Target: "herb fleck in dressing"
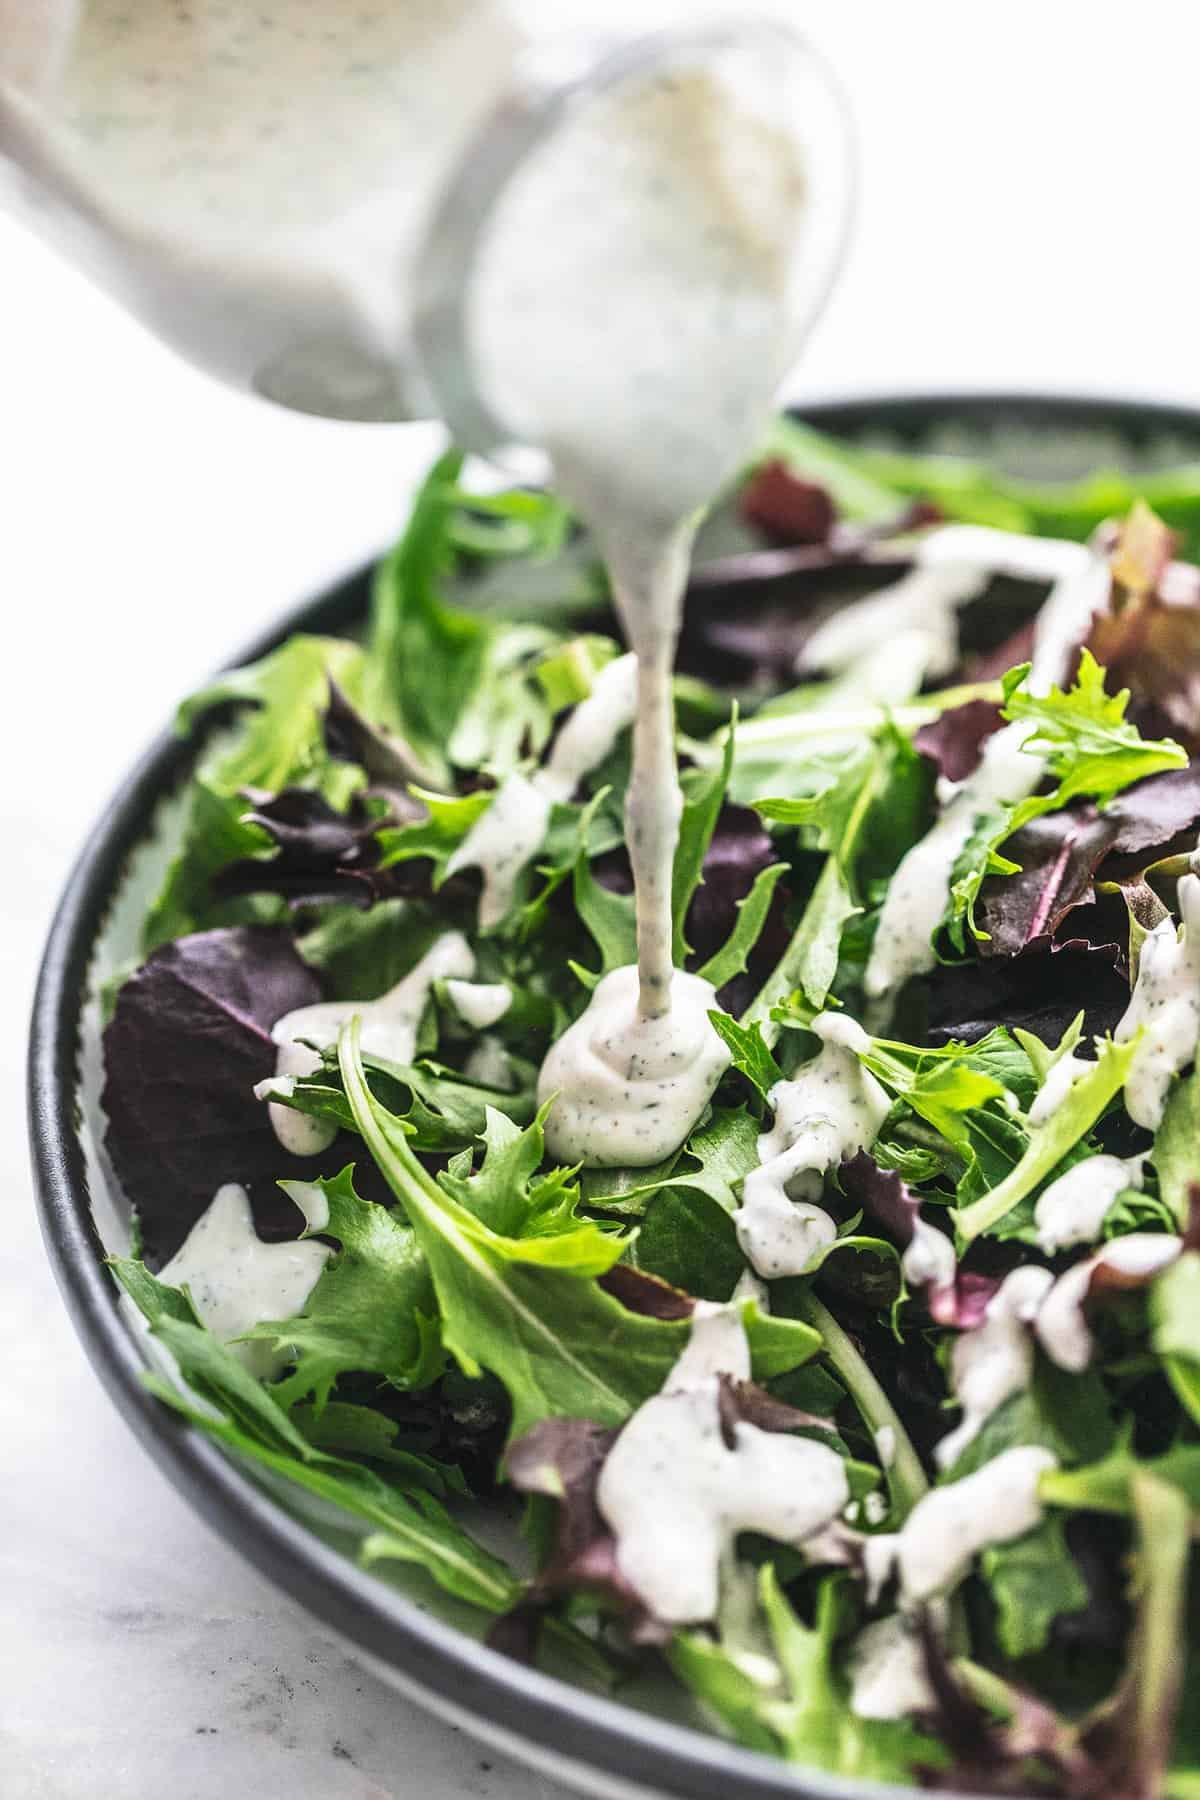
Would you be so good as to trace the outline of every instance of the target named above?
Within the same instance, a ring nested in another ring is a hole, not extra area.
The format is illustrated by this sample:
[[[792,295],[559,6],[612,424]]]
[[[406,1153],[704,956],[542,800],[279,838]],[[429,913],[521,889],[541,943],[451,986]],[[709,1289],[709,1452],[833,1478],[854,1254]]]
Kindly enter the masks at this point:
[[[290,1359],[286,1347],[279,1351],[266,1342],[232,1342],[262,1321],[284,1321],[300,1314],[332,1251],[326,1246],[310,1241],[264,1244],[255,1231],[247,1192],[238,1184],[226,1184],[218,1192],[181,1247],[161,1270],[158,1279],[168,1286],[187,1289],[200,1318],[260,1380],[273,1380]]]
[[[417,1032],[435,980],[454,978],[468,979],[475,971],[475,957],[463,935],[452,931],[441,936],[419,962],[391,990],[373,1002],[341,1001],[323,1002],[285,1015],[273,1026],[272,1035],[278,1047],[275,1077],[258,1088],[259,1098],[290,1091],[297,1079],[313,1074],[321,1065],[320,1051],[335,1044],[342,1026],[356,1014],[362,1017],[362,1044],[364,1053],[399,1065],[411,1062],[416,1046]],[[274,1100],[269,1106],[270,1121],[282,1146],[296,1156],[314,1156],[332,1144],[338,1130],[334,1122],[310,1117]]]
[[[597,1493],[599,1510],[617,1538],[617,1559],[623,1574],[656,1617],[676,1625],[711,1620],[718,1614],[721,1566],[731,1555],[737,1533],[754,1530],[784,1543],[799,1544],[840,1512],[850,1495],[842,1457],[825,1445],[763,1430],[740,1420],[732,1426],[729,1443],[719,1413],[719,1375],[747,1380],[750,1370],[749,1351],[738,1308],[699,1304],[694,1318],[691,1340],[659,1394],[639,1408],[620,1435],[601,1472]]]
[[[758,1274],[769,1279],[802,1273],[816,1253],[834,1241],[837,1231],[831,1216],[815,1202],[822,1193],[824,1172],[872,1143],[890,1108],[889,1096],[858,1060],[870,1041],[855,1022],[840,1014],[824,1013],[813,1020],[812,1029],[823,1042],[820,1053],[794,1080],[777,1083],[769,1096],[775,1116],[773,1126],[758,1138],[759,1168],[747,1174],[735,1223],[740,1246]]]

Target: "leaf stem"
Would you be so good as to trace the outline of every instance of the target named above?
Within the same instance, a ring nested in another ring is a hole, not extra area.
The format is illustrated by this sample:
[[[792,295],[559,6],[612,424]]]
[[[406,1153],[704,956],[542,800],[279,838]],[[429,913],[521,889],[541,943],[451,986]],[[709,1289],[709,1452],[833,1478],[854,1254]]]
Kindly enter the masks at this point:
[[[897,1523],[901,1522],[928,1490],[928,1481],[916,1451],[900,1417],[858,1349],[830,1311],[809,1288],[797,1304],[800,1317],[821,1333],[824,1352],[850,1393],[864,1422],[876,1436],[882,1430],[890,1431],[894,1440],[891,1458],[883,1464]]]

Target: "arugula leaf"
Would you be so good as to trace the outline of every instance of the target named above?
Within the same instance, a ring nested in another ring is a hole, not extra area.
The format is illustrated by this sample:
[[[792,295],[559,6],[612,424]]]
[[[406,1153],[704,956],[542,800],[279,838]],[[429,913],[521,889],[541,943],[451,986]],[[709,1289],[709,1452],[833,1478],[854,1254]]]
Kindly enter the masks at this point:
[[[595,972],[597,979],[619,967],[629,966],[637,961],[635,902],[631,894],[620,894],[600,885],[591,870],[587,848],[582,846],[574,863],[573,890],[575,910],[602,954],[601,970]]]
[[[261,1385],[214,1335],[184,1316],[185,1297],[151,1278],[138,1264],[114,1259],[109,1265],[148,1321],[151,1332],[173,1356],[189,1389],[185,1392],[153,1371],[143,1376],[147,1388],[201,1430],[259,1468],[284,1479],[397,1539],[415,1561],[451,1594],[488,1611],[506,1611],[519,1595],[520,1585],[503,1563],[462,1531],[427,1487],[426,1471],[420,1469],[415,1487],[313,1446],[266,1386]]]
[[[414,786],[410,791],[425,809],[427,817],[395,828],[385,828],[376,833],[380,848],[379,871],[413,859],[429,859],[434,865],[434,891],[445,881],[447,863],[482,814],[488,810],[495,796],[494,790],[480,790],[461,796],[440,794]]]
[[[293,1199],[317,1189],[329,1214],[319,1230],[341,1244],[341,1252],[327,1263],[300,1316],[283,1321],[263,1321],[245,1335],[294,1352],[295,1369],[271,1390],[279,1403],[288,1407],[311,1394],[319,1414],[336,1382],[345,1373],[373,1374],[401,1389],[426,1387],[441,1374],[444,1360],[437,1331],[437,1306],[427,1265],[411,1229],[395,1212],[358,1197],[350,1165],[334,1177],[309,1184],[286,1182],[280,1184]]]
[[[584,1169],[581,1173],[583,1196],[588,1206],[623,1217],[644,1215],[654,1196],[668,1189],[699,1191],[731,1215],[740,1203],[734,1191],[748,1172],[758,1164],[757,1143],[760,1125],[746,1109],[711,1107],[708,1119],[694,1131],[682,1150],[655,1167],[634,1169]]]
[[[331,1399],[320,1410],[306,1403],[291,1408],[291,1419],[312,1446],[318,1450],[352,1457],[400,1470],[413,1486],[422,1486],[441,1498],[449,1492],[464,1496],[470,1494],[460,1469],[456,1465],[439,1463],[427,1454],[404,1447],[400,1423],[371,1406]]]
[[[580,1188],[570,1177],[575,1172],[559,1168],[538,1176],[544,1149],[544,1122],[552,1102],[547,1102],[523,1131],[508,1114],[487,1106],[482,1135],[484,1155],[479,1169],[470,1176],[453,1165],[436,1178],[444,1191],[494,1232],[507,1237],[545,1236],[576,1230],[584,1223],[576,1215]]]
[[[364,912],[353,905],[324,908],[318,923],[299,937],[295,945],[302,959],[322,977],[327,992],[346,1000],[374,1000],[394,986],[415,965],[445,928],[431,908],[408,899],[381,900]]]
[[[631,1252],[636,1267],[700,1299],[727,1302],[745,1266],[731,1217],[705,1191],[682,1183],[670,1186],[653,1198]]]
[[[1058,807],[1085,793],[1100,803],[1140,779],[1173,768],[1186,768],[1188,757],[1182,746],[1170,739],[1147,741],[1125,716],[1130,694],[1126,687],[1113,696],[1105,692],[1105,673],[1088,649],[1082,649],[1074,686],[1066,692],[1054,685],[1046,695],[1033,695],[1022,688],[1027,669],[1014,669],[1004,677],[1004,717],[1011,721],[1028,720],[1036,727],[1022,747],[1045,758],[1060,786],[1054,798]]]
[[[1046,1123],[1030,1129],[1027,1148],[1016,1166],[993,1190],[967,1206],[956,1209],[953,1216],[960,1235],[967,1241],[991,1230],[1046,1177],[1079,1140],[1086,1135],[1124,1083],[1139,1037],[1119,1045],[1109,1040],[1096,1040],[1097,1059],[1087,1073],[1078,1077]]]
[[[212,879],[224,866],[273,848],[268,832],[243,820],[250,808],[242,793],[247,788],[275,793],[288,786],[313,789],[333,807],[342,809],[364,781],[360,770],[327,754],[322,727],[331,681],[354,688],[362,677],[363,653],[357,645],[337,639],[298,635],[257,663],[228,673],[183,703],[177,714],[177,730],[188,734],[206,712],[232,703],[246,707],[231,738],[221,733],[199,763],[189,791],[181,844],[143,922],[142,945],[144,952],[205,925],[263,916],[240,902],[216,904],[209,890]]]
[[[370,632],[362,695],[369,713],[399,731],[437,778],[444,781],[449,773],[445,750],[461,710],[464,696],[477,685],[483,664],[486,629],[481,620],[446,606],[440,598],[441,583],[455,561],[449,528],[459,506],[458,478],[464,458],[461,452],[449,450],[435,462],[415,498],[407,527],[393,550],[377,566],[372,592]]]
[[[864,871],[871,872],[881,863],[890,871],[909,842],[891,844],[889,830],[878,828],[878,820],[890,810],[907,819],[917,795],[913,779],[923,785],[918,759],[907,742],[887,723],[865,756],[847,761],[848,778],[835,780],[810,807],[808,824],[815,829],[817,844],[830,852],[789,946],[744,1017],[744,1024],[761,1023],[767,1045],[774,1045],[780,1029],[776,1009],[797,988],[812,1007],[819,1009],[825,1002],[836,976],[844,926],[863,910],[854,897]],[[786,816],[797,803],[783,800],[764,800],[755,803],[766,817]]]
[[[734,928],[722,947],[701,966],[697,973],[719,990],[746,970],[749,956],[759,939],[770,908],[776,885],[789,866],[784,863],[775,863],[759,872],[748,894],[737,903],[737,916]]]
[[[381,1105],[369,1089],[358,1048],[356,1022],[342,1033],[339,1054],[343,1083],[359,1129],[375,1161],[405,1209],[428,1260],[441,1311],[443,1340],[468,1374],[488,1367],[507,1387],[513,1406],[512,1436],[519,1436],[545,1416],[575,1416],[615,1426],[660,1388],[689,1334],[687,1321],[653,1319],[626,1311],[593,1280],[612,1266],[622,1253],[624,1241],[589,1224],[543,1237],[510,1238],[495,1232],[443,1190],[415,1159],[402,1124]],[[760,1319],[752,1303],[744,1311],[753,1354],[757,1346],[760,1377],[767,1378],[806,1359],[817,1346],[817,1333],[785,1321]]]
[[[732,1067],[746,1077],[764,1102],[768,1101],[771,1088],[784,1077],[768,1047],[763,1026],[757,1022],[746,1025],[717,1010],[712,1010],[707,1014],[714,1029],[730,1051]]]
[[[399,1113],[411,1134],[414,1148],[427,1153],[456,1152],[470,1147],[485,1130],[488,1107],[501,1108],[516,1124],[526,1125],[536,1113],[535,1068],[510,1061],[524,1079],[512,1092],[485,1087],[430,1060],[407,1066],[369,1057],[372,1084],[387,1096],[391,1111]],[[284,1077],[259,1086],[264,1097],[304,1114],[334,1122],[342,1129],[356,1131],[356,1122],[342,1086],[334,1052],[329,1051],[320,1070],[303,1078]]]

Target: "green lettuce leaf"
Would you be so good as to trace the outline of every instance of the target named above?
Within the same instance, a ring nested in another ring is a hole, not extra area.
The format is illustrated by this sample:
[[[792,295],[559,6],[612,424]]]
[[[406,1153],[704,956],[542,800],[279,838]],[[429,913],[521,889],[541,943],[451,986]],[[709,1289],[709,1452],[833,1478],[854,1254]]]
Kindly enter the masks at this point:
[[[547,1236],[514,1238],[497,1233],[451,1196],[416,1162],[402,1123],[385,1109],[368,1088],[353,1023],[342,1035],[339,1050],[344,1088],[365,1143],[407,1214],[428,1261],[441,1311],[443,1340],[469,1375],[486,1367],[507,1387],[513,1407],[512,1435],[517,1438],[545,1416],[579,1416],[603,1425],[619,1425],[660,1386],[687,1339],[687,1321],[663,1321],[628,1312],[595,1282],[623,1253],[623,1240],[590,1224]],[[767,1378],[806,1359],[817,1346],[817,1334],[806,1327],[760,1317],[751,1303],[745,1314],[760,1377]]]
[[[520,1584],[503,1562],[479,1545],[454,1520],[428,1488],[422,1471],[419,1485],[407,1484],[342,1457],[329,1454],[312,1444],[266,1386],[260,1384],[219,1340],[188,1316],[186,1298],[148,1275],[140,1264],[114,1260],[113,1271],[146,1318],[152,1333],[173,1356],[188,1387],[183,1390],[153,1371],[144,1376],[146,1387],[193,1425],[260,1470],[296,1486],[403,1545],[407,1559],[420,1566],[451,1595],[490,1612],[506,1612],[519,1598]]]
[[[278,1403],[287,1406],[311,1395],[319,1413],[339,1376],[354,1372],[375,1375],[401,1389],[426,1387],[441,1374],[444,1362],[437,1326],[437,1306],[428,1267],[411,1229],[396,1212],[358,1198],[350,1166],[334,1177],[309,1184],[286,1182],[279,1184],[308,1212],[297,1191],[317,1189],[329,1211],[320,1233],[338,1241],[342,1249],[327,1263],[300,1316],[282,1321],[263,1321],[246,1336],[291,1351],[296,1367],[271,1390]]]
[[[337,639],[298,635],[257,663],[228,673],[184,702],[177,715],[177,728],[186,735],[212,709],[233,704],[243,707],[232,737],[223,732],[201,759],[189,790],[181,843],[143,923],[143,951],[206,926],[262,916],[263,902],[212,902],[211,880],[225,865],[274,848],[268,832],[243,820],[250,809],[242,791],[253,787],[274,793],[287,786],[312,788],[333,806],[342,810],[365,779],[360,769],[328,756],[322,728],[331,680],[354,693],[361,679],[363,656],[360,646]]]

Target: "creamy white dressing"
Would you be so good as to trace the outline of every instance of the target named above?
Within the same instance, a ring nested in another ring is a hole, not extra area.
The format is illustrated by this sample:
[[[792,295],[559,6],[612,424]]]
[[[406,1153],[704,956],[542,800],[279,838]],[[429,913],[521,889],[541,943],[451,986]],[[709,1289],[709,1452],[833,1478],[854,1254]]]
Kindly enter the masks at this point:
[[[306,1241],[266,1244],[256,1236],[247,1190],[234,1183],[221,1187],[180,1248],[159,1273],[159,1280],[172,1287],[186,1287],[199,1317],[257,1378],[271,1381],[289,1361],[286,1350],[279,1351],[266,1342],[237,1343],[231,1342],[262,1321],[284,1321],[301,1313],[331,1253],[327,1245]]]
[[[512,1006],[512,989],[505,983],[476,983],[453,978],[445,982],[446,995],[455,1011],[465,1024],[479,1031],[485,1031],[505,1016]]]
[[[1028,796],[1037,786],[1045,769],[1043,760],[1022,750],[1033,728],[1023,721],[1004,726],[986,741],[979,766],[962,783],[931,830],[904,855],[888,886],[864,982],[866,993],[876,999],[935,965],[932,938],[947,908],[954,866],[983,814],[997,806],[1009,805]]]
[[[746,1380],[751,1362],[738,1307],[697,1307],[690,1342],[659,1393],[639,1409],[623,1429],[601,1471],[597,1492],[598,1508],[615,1535],[620,1570],[656,1617],[674,1624],[695,1623],[716,1618],[720,1602],[720,1572],[740,1531],[755,1530],[784,1543],[799,1544],[840,1512],[849,1494],[843,1459],[824,1445],[736,1423],[732,1449],[725,1444],[719,1413],[719,1374]]]
[[[865,1626],[854,1639],[848,1659],[851,1709],[860,1717],[884,1720],[899,1719],[934,1708],[935,1697],[927,1676],[923,1646],[910,1621],[896,1613]]]
[[[1015,803],[1035,791],[1045,771],[1045,759],[1022,749],[1034,729],[1025,721],[1004,726],[986,742],[979,766],[958,788],[934,826],[900,861],[885,898],[864,982],[867,995],[878,999],[935,964],[932,938],[948,905],[954,866],[981,816],[995,806]],[[1008,534],[972,527],[953,527],[941,536],[940,554],[954,564],[971,552],[988,557],[988,569],[1044,579],[1052,567],[1056,584],[1038,617],[1028,689],[1042,694],[1062,678],[1071,649],[1078,643],[1091,617],[1107,603],[1110,576],[1105,560],[1085,546],[1017,539],[1007,548]],[[1046,556],[1039,563],[1032,546],[1041,544]]]
[[[955,1396],[964,1413],[961,1423],[935,1446],[935,1458],[940,1468],[950,1468],[1006,1399],[1028,1387],[1034,1364],[1032,1325],[1055,1280],[1050,1271],[1031,1265],[1011,1271],[989,1303],[982,1323],[955,1339],[951,1354],[951,1373]]]
[[[811,1029],[822,1041],[821,1051],[793,1080],[777,1083],[768,1097],[775,1117],[771,1128],[758,1138],[759,1167],[744,1178],[741,1207],[734,1217],[739,1245],[758,1274],[769,1279],[802,1273],[814,1255],[834,1241],[837,1229],[830,1215],[817,1204],[825,1171],[873,1142],[891,1105],[885,1091],[858,1059],[870,1042],[859,1025],[843,1014],[823,1013],[813,1020]]]
[[[1044,1512],[1037,1491],[1042,1474],[1058,1466],[1054,1453],[1037,1446],[1019,1446],[1006,1450],[963,1479],[933,1488],[919,1500],[897,1534],[879,1534],[862,1542],[869,1589],[876,1597],[893,1571],[899,1576],[901,1603],[911,1608],[952,1590],[968,1572],[974,1558],[986,1547],[1019,1539],[1040,1523]]]
[[[955,1282],[957,1271],[957,1257],[952,1240],[919,1216],[914,1223],[912,1239],[901,1256],[901,1270],[906,1282],[912,1286],[921,1287],[927,1286],[939,1289],[951,1286]]]
[[[1079,1244],[1095,1242],[1105,1218],[1119,1194],[1128,1189],[1141,1190],[1145,1156],[1124,1159],[1105,1154],[1088,1158],[1065,1172],[1038,1197],[1035,1210],[1038,1246],[1049,1255]]]
[[[825,670],[842,673],[875,654],[883,644],[891,651],[898,641],[912,645],[920,664],[920,677],[946,675],[958,662],[958,611],[983,591],[991,578],[991,570],[978,564],[945,562],[924,564],[924,544],[917,551],[917,566],[895,582],[862,600],[842,607],[828,618],[808,638],[797,660],[797,672]]]
[[[319,1183],[296,1182],[288,1181],[280,1184],[303,1215],[306,1235],[317,1234],[325,1231],[329,1223],[330,1213],[327,1194]]]
[[[1031,1127],[1039,1127],[1047,1123],[1053,1114],[1067,1098],[1075,1082],[1095,1072],[1095,1063],[1070,1053],[1062,1055],[1053,1063],[1033,1100],[1028,1113],[1028,1121]]]
[[[323,1002],[285,1014],[271,1029],[277,1047],[276,1076],[255,1089],[260,1099],[289,1090],[296,1080],[315,1072],[321,1065],[320,1051],[335,1044],[343,1025],[356,1014],[362,1018],[362,1052],[387,1061],[404,1064],[412,1061],[420,1025],[435,980],[457,977],[467,979],[474,973],[475,959],[469,944],[459,932],[444,933],[421,959],[392,989],[373,1002],[349,1001]],[[282,1146],[296,1156],[314,1156],[331,1144],[338,1129],[332,1122],[309,1117],[273,1100],[268,1109],[272,1126]]]
[[[650,1017],[638,1012],[639,972],[632,966],[613,970],[598,983],[587,1008],[549,1052],[539,1073],[538,1104],[557,1096],[545,1123],[547,1153],[565,1164],[644,1167],[660,1161],[680,1146],[701,1114],[729,1061],[729,1053],[707,1018],[717,1001],[711,984],[683,971],[674,972],[669,1010]]]
[[[599,670],[590,693],[578,703],[560,731],[544,765],[529,776],[516,771],[505,778],[491,802],[447,861],[448,876],[467,868],[478,868],[482,877],[478,919],[482,930],[491,930],[501,923],[511,908],[520,876],[544,844],[553,805],[569,801],[582,779],[610,753],[622,731],[628,728],[636,715],[637,657],[628,653]]]
[[[1178,882],[1178,906],[1182,921],[1178,934],[1171,918],[1164,919],[1144,938],[1139,955],[1138,974],[1128,1008],[1113,1033],[1117,1042],[1125,1042],[1142,1032],[1125,1080],[1125,1107],[1136,1123],[1155,1131],[1161,1123],[1171,1082],[1195,1058],[1200,1037],[1200,876],[1188,873]]]
[[[1113,1240],[1095,1255],[1071,1267],[1055,1281],[1038,1310],[1035,1327],[1038,1339],[1047,1355],[1059,1366],[1076,1374],[1089,1365],[1096,1346],[1085,1315],[1085,1305],[1097,1271],[1109,1271],[1118,1286],[1121,1280],[1136,1286],[1148,1280],[1175,1261],[1183,1246],[1180,1238],[1171,1234],[1135,1233]]]
[[[544,764],[534,777],[534,784],[554,801],[564,803],[571,799],[583,778],[604,761],[614,748],[622,732],[633,724],[637,707],[637,657],[631,652],[613,660],[597,672],[590,692],[575,706],[560,730]]]
[[[553,802],[528,777],[516,770],[505,777],[485,811],[478,818],[445,864],[447,877],[469,868],[479,869],[482,879],[478,913],[479,928],[490,932],[504,920],[512,905],[519,877],[543,844]]]
[[[514,1092],[518,1085],[511,1058],[502,1041],[492,1033],[484,1033],[471,1051],[463,1065],[463,1073],[468,1080],[501,1092]]]

